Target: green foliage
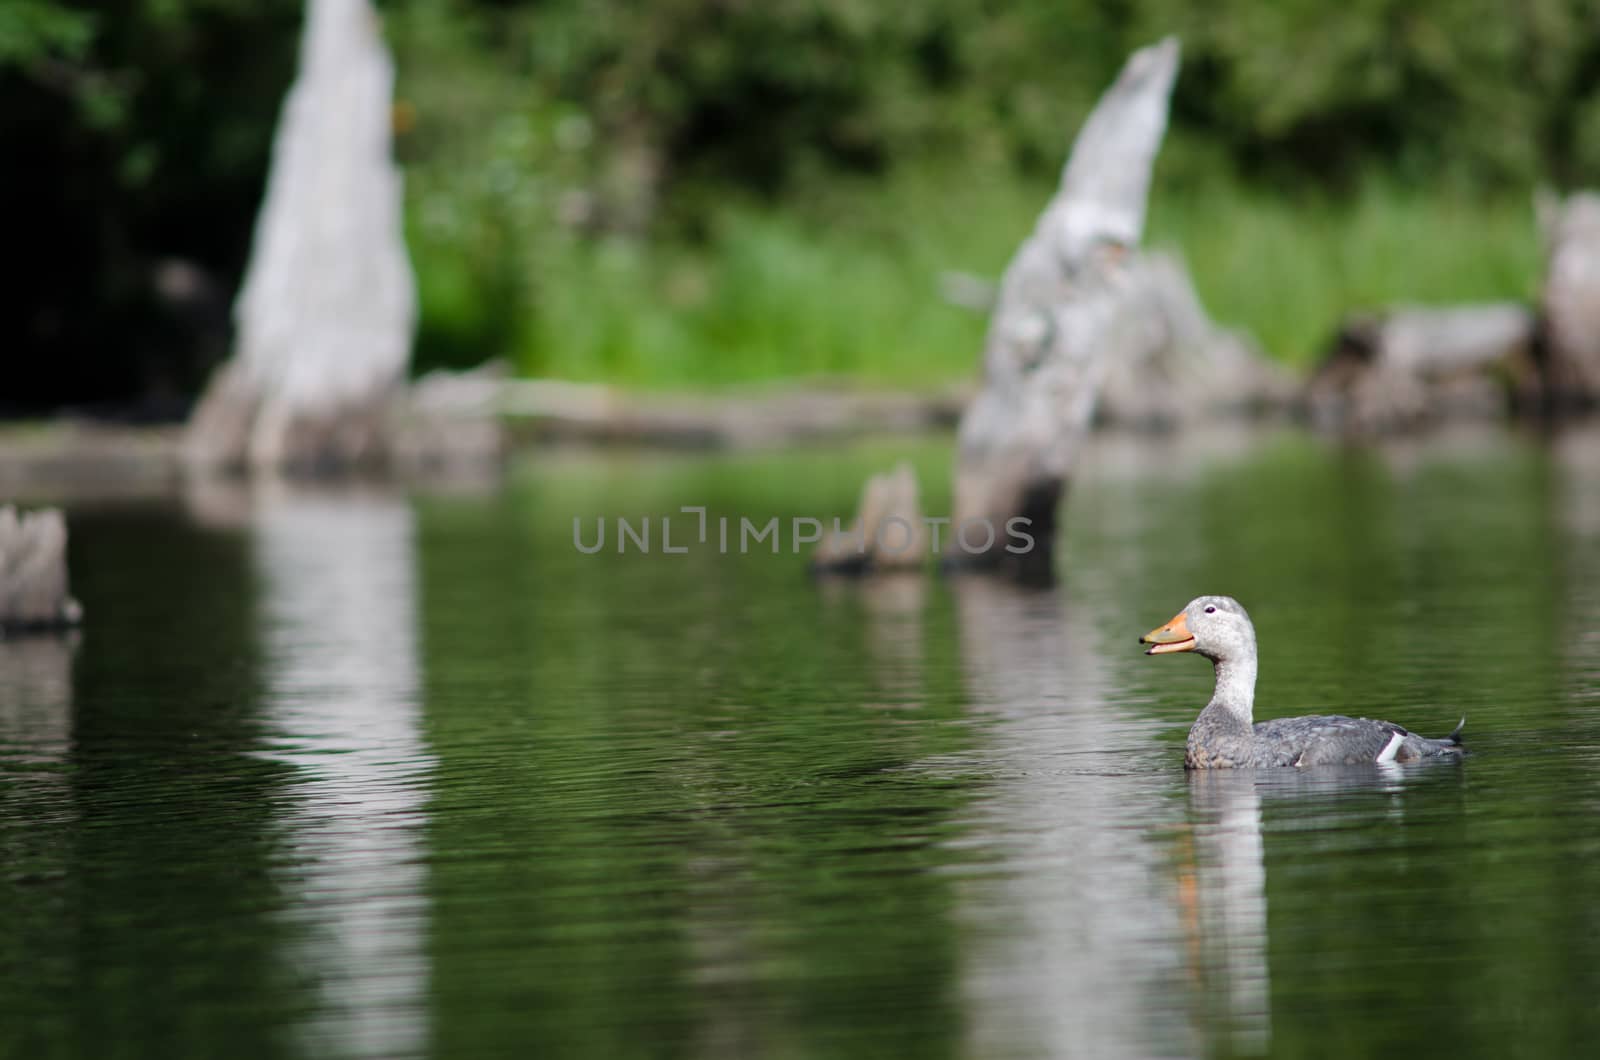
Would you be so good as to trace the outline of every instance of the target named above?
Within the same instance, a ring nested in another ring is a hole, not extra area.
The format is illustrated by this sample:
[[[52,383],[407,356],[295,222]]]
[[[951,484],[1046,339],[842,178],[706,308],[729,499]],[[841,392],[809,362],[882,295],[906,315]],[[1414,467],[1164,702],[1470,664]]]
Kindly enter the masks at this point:
[[[398,65],[397,151],[406,170],[408,237],[423,302],[418,369],[510,355],[525,371],[646,382],[708,382],[842,371],[892,381],[947,379],[975,365],[983,322],[937,301],[937,274],[949,268],[996,276],[1046,197],[1077,125],[1131,48],[1171,31],[1184,38],[1184,63],[1152,208],[1154,235],[1180,242],[1218,316],[1256,331],[1272,351],[1303,359],[1347,308],[1394,299],[1525,295],[1537,269],[1523,205],[1534,182],[1585,183],[1600,169],[1600,17],[1586,0],[1533,0],[1509,10],[1484,0],[1357,0],[1331,7],[1306,0],[1222,0],[1199,9],[1171,0],[937,0],[897,5],[865,0],[659,0],[378,0]],[[214,321],[202,340],[151,293],[154,267],[175,257],[197,265],[215,282],[214,317],[222,319],[245,256],[281,98],[291,76],[303,0],[8,0],[0,5],[0,133],[18,164],[0,173],[0,194],[26,208],[24,242],[43,249],[14,294],[33,373],[9,395],[191,394],[226,340]]]
[[[62,7],[47,0],[11,0],[0,7],[0,68],[34,63],[53,57],[81,58],[94,36],[94,21],[90,13]]]
[[[847,374],[881,385],[933,385],[968,377],[977,369],[985,322],[980,315],[948,305],[939,297],[940,273],[953,270],[996,279],[1051,191],[1050,182],[969,170],[892,175],[776,207],[731,204],[714,214],[706,241],[645,243],[614,236],[600,241],[524,233],[534,251],[507,262],[487,288],[503,293],[497,300],[477,299],[463,259],[416,252],[426,317],[497,321],[494,350],[510,355],[525,374],[667,386]],[[1287,193],[1226,180],[1192,181],[1181,164],[1158,170],[1147,243],[1176,250],[1187,259],[1200,294],[1217,320],[1250,331],[1270,353],[1302,366],[1318,356],[1346,313],[1401,302],[1449,302],[1531,298],[1539,275],[1539,248],[1527,197],[1446,189],[1428,192],[1374,179],[1353,194]]]
[[[423,363],[464,363],[490,352],[508,354],[528,373],[672,385],[845,372],[884,382],[936,382],[971,373],[981,345],[982,321],[938,301],[938,274],[951,268],[996,277],[1048,195],[1073,130],[1129,49],[1173,28],[1185,37],[1185,64],[1152,208],[1152,238],[1179,247],[1218,318],[1253,331],[1269,350],[1299,363],[1313,357],[1346,311],[1396,301],[1526,297],[1537,275],[1536,245],[1525,205],[1532,180],[1580,168],[1586,140],[1559,132],[1578,119],[1600,63],[1576,4],[1540,0],[1515,21],[1496,11],[1366,0],[1338,9],[1232,1],[1198,15],[1163,0],[1117,5],[1026,0],[995,13],[974,0],[938,0],[906,11],[850,0],[744,6],[677,0],[639,10],[617,3],[471,4],[449,0],[395,0],[389,23],[416,129],[401,141],[411,183],[410,226],[424,304]],[[1520,69],[1527,47],[1548,56],[1530,76]]]
[[[1518,187],[1549,173],[1579,180],[1597,145],[1578,143],[1576,132],[1600,107],[1600,12],[1586,0],[1534,0],[1512,7],[1489,0],[1353,0],[1333,6],[1309,0],[1225,0],[1199,7],[1170,0],[1142,0],[1140,19],[1147,28],[1179,33],[1186,43],[1185,71],[1178,89],[1178,125],[1219,140],[1239,164],[1325,185],[1331,178],[1348,181],[1374,165],[1432,185],[1443,179]]]
[[[1202,299],[1217,320],[1250,331],[1268,352],[1296,364],[1306,364],[1322,353],[1346,313],[1404,302],[1440,304],[1533,297],[1541,269],[1539,244],[1529,197],[1508,192],[1482,193],[1453,188],[1420,189],[1373,178],[1352,194],[1333,196],[1313,191],[1289,193],[1218,181],[1192,186],[1159,179],[1153,193],[1147,243],[1175,247],[1185,256]]]
[[[30,354],[0,402],[32,403],[142,400],[169,410],[200,385],[225,328],[227,299],[241,267],[260,196],[274,121],[291,74],[300,0],[122,0],[94,3],[11,0],[0,5],[0,135],[11,163],[0,168],[0,199],[10,204],[28,259],[6,290],[20,308],[14,320],[17,343]],[[188,307],[209,321],[201,325],[168,312],[154,292],[156,269],[175,258],[196,265],[216,292],[208,305]]]

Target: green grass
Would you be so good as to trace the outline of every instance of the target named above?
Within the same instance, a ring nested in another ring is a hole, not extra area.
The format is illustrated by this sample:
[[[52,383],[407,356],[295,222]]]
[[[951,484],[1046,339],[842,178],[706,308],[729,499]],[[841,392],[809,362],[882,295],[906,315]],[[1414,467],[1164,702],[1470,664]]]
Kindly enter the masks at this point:
[[[641,383],[725,383],[795,377],[854,376],[875,384],[922,384],[970,373],[983,338],[983,317],[945,304],[937,294],[938,271],[952,264],[933,238],[904,232],[871,232],[814,224],[770,212],[731,209],[719,222],[712,246],[695,250],[676,248],[644,252],[622,246],[572,247],[558,270],[545,273],[538,309],[523,336],[517,363],[530,374]],[[992,256],[983,263],[996,270],[1001,259]]]
[[[1542,267],[1530,196],[1482,197],[1463,192],[1403,190],[1374,181],[1345,201],[1313,197],[1293,198],[1218,184],[1192,191],[1158,186],[1153,195],[1146,243],[1178,248],[1188,262],[1199,293],[1215,319],[1251,332],[1266,351],[1292,365],[1308,365],[1322,353],[1341,318],[1351,312],[1400,303],[1457,303],[1504,299],[1532,299]]]
[[[476,250],[454,243],[412,239],[423,302],[424,333],[450,362],[486,355],[509,356],[522,374],[653,387],[700,386],[825,376],[854,378],[868,385],[933,386],[971,375],[979,361],[985,322],[980,315],[945,304],[939,294],[939,274],[951,269],[997,278],[1049,195],[1049,183],[949,175],[895,178],[766,206],[735,202],[720,208],[703,243],[589,242],[565,236],[483,239],[495,223],[483,220]],[[1270,354],[1299,367],[1313,362],[1345,313],[1400,302],[1447,303],[1532,296],[1539,274],[1538,246],[1527,198],[1402,189],[1374,181],[1346,199],[1273,193],[1219,180],[1195,183],[1157,179],[1146,243],[1178,249],[1188,262],[1200,294],[1217,321],[1249,331]]]

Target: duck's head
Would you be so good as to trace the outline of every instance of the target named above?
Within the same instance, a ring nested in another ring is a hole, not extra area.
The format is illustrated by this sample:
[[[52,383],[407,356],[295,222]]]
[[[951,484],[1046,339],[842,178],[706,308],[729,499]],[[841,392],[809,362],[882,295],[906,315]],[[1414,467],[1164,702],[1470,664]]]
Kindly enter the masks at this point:
[[[1151,645],[1146,651],[1147,655],[1187,652],[1194,652],[1214,661],[1253,655],[1256,646],[1253,626],[1244,608],[1233,598],[1225,596],[1200,596],[1189,602],[1184,609],[1166,623],[1141,637],[1139,643]]]

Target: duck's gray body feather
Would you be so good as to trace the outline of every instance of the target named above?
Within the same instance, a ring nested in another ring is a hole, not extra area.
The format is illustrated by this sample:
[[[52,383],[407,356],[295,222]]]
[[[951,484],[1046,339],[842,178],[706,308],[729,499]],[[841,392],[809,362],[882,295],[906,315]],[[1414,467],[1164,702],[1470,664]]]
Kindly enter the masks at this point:
[[[1191,729],[1186,750],[1186,766],[1201,769],[1331,765],[1349,765],[1386,761],[1403,762],[1462,754],[1460,727],[1447,738],[1433,739],[1417,735],[1397,724],[1380,720],[1334,715],[1317,715],[1276,719],[1254,724],[1248,731],[1221,718],[1208,717],[1212,712],[1209,706]]]

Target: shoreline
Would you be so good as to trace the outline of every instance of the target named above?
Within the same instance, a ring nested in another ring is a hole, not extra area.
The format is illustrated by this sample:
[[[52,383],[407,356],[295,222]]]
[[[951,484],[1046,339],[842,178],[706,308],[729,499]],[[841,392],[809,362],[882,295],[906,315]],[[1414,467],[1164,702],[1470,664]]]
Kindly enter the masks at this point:
[[[504,380],[467,375],[419,380],[396,412],[399,477],[479,474],[511,453],[548,448],[577,447],[687,451],[743,450],[835,442],[872,436],[930,434],[953,430],[973,388],[966,386],[926,392],[879,390],[840,385],[771,385],[716,392],[652,392],[549,380]],[[182,457],[183,424],[127,424],[68,417],[0,422],[0,497],[43,492],[142,494],[178,486],[188,476]]]
[[[975,384],[930,391],[873,390],[846,385],[767,384],[724,391],[655,392],[546,380],[503,380],[467,375],[419,380],[395,415],[400,425],[394,466],[371,475],[345,476],[344,481],[383,479],[415,483],[484,480],[510,461],[544,453],[636,451],[689,455],[825,445],[879,438],[949,435],[950,440]],[[182,459],[183,424],[123,424],[63,417],[0,422],[0,500],[59,496],[134,497],[170,492],[194,477]],[[1339,444],[1341,439],[1280,410],[1236,411],[1165,428],[1126,422],[1097,423],[1088,444],[1102,455],[1088,458],[1082,474],[1109,457],[1113,466],[1128,449],[1213,449],[1220,438],[1226,447],[1272,431],[1302,432]],[[1465,417],[1386,437],[1346,438],[1342,441],[1403,451],[1454,437],[1526,433],[1527,428],[1498,417]]]

